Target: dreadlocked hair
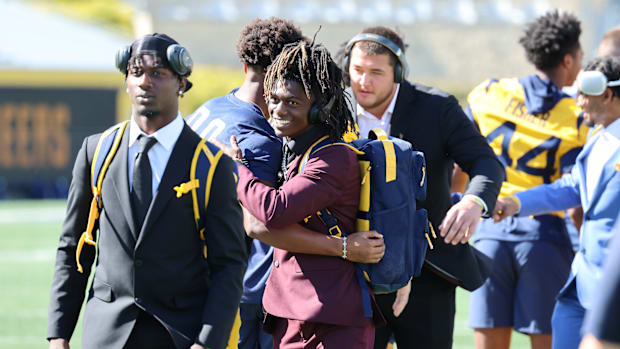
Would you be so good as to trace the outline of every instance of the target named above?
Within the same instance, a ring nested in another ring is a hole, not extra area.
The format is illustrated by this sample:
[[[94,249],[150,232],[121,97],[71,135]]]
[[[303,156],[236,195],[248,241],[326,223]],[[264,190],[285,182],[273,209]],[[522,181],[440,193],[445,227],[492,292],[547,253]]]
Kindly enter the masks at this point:
[[[314,104],[322,108],[333,99],[333,105],[329,111],[326,121],[318,125],[328,131],[330,138],[334,140],[341,140],[346,131],[353,130],[354,121],[350,109],[350,100],[344,92],[345,87],[342,72],[331,56],[328,50],[322,45],[302,41],[297,43],[286,45],[280,54],[268,69],[264,81],[265,97],[268,102],[272,93],[276,88],[278,83],[283,84],[286,79],[300,83],[303,87],[307,98],[315,97]]]

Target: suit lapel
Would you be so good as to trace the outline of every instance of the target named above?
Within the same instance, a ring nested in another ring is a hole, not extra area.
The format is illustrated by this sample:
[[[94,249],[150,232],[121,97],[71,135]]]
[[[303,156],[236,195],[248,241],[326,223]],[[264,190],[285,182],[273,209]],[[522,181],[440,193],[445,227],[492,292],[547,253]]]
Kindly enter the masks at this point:
[[[157,191],[154,196],[144,222],[141,232],[140,232],[136,247],[142,242],[169,201],[176,193],[173,188],[189,179],[190,166],[195,148],[200,138],[192,132],[185,123],[183,129],[172,151],[165,169]]]
[[[130,124],[126,129],[120,144],[115,160],[111,164],[109,170],[109,174],[112,180],[116,194],[118,197],[118,202],[125,217],[131,231],[129,235],[133,245],[135,242],[135,232],[136,228],[132,209],[129,189],[128,170],[128,149],[129,129],[131,126]]]
[[[400,84],[400,88],[398,93],[396,102],[390,123],[390,135],[404,140],[404,134],[410,121],[407,114],[411,111],[409,104],[414,100],[414,88],[408,81],[404,81]]]
[[[588,210],[595,205],[597,201],[601,196],[607,184],[616,173],[618,172],[617,165],[620,161],[620,147],[615,152],[605,164],[603,168],[596,186],[589,201],[588,206]]]

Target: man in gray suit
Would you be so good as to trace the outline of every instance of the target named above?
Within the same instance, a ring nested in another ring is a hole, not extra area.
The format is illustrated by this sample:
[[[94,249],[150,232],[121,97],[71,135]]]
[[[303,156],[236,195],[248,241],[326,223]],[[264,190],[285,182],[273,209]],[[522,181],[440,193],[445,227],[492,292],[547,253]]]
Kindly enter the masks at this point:
[[[242,292],[242,278],[247,262],[241,211],[237,201],[233,161],[224,155],[210,165],[214,168],[209,201],[201,215],[206,221],[206,231],[202,240],[195,221],[191,195],[176,195],[174,188],[189,181],[191,163],[195,148],[201,140],[185,123],[178,110],[178,98],[192,86],[187,77],[191,72],[191,59],[185,49],[166,34],[151,34],[141,38],[117,54],[117,66],[126,76],[127,92],[131,101],[131,121],[126,128],[119,129],[122,135],[119,148],[110,165],[101,186],[102,207],[98,224],[99,231],[95,276],[87,297],[83,328],[82,348],[193,348],[225,348]],[[55,272],[51,292],[47,337],[50,341],[50,348],[68,348],[83,302],[88,279],[95,256],[95,248],[85,245],[79,259],[84,273],[78,271],[76,259],[80,237],[88,222],[89,209],[93,196],[91,185],[91,165],[100,134],[86,138],[75,162],[66,215],[57,252]],[[217,154],[218,149],[207,143],[207,147]]]

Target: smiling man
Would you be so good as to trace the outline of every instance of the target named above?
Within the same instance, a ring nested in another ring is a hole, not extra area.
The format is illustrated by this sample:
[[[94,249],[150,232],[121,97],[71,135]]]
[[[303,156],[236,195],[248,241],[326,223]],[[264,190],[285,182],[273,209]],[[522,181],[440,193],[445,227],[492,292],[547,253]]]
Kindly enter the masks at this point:
[[[263,84],[266,71],[286,44],[294,43],[303,40],[302,32],[291,22],[282,18],[273,17],[266,19],[257,19],[244,27],[237,43],[237,53],[246,73],[244,83],[224,96],[215,98],[206,102],[187,118],[188,125],[205,139],[213,138],[229,146],[230,135],[235,135],[243,156],[249,169],[265,183],[272,186],[276,185],[282,157],[282,141],[275,134],[268,121]],[[272,338],[262,330],[263,315],[262,299],[266,281],[271,269],[273,248],[257,239],[250,240],[248,267],[244,276],[244,290],[240,305],[241,326],[239,332],[239,349],[261,349],[272,348]],[[284,237],[292,235],[287,233]]]
[[[302,42],[295,45],[288,45],[270,67],[265,78],[265,90],[271,124],[276,134],[285,139],[284,159],[285,183],[277,189],[265,185],[244,166],[239,166],[238,194],[243,206],[269,229],[276,229],[299,223],[311,230],[329,236],[329,231],[316,213],[328,207],[345,233],[353,232],[359,198],[360,178],[356,154],[347,147],[339,145],[328,146],[304,157],[308,149],[316,143],[341,140],[352,120],[346,101],[341,71],[323,46]],[[371,348],[374,340],[374,319],[364,316],[363,299],[362,287],[367,288],[366,282],[358,280],[354,263],[348,260],[347,237],[342,237],[340,256],[325,256],[275,248],[273,268],[266,285],[263,303],[266,312],[265,329],[274,337],[274,348]],[[381,236],[376,233],[375,245],[384,246]],[[305,166],[299,165],[305,157]]]
[[[247,259],[243,237],[242,216],[237,200],[232,160],[224,156],[215,165],[209,203],[201,215],[206,221],[207,234],[203,243],[195,221],[191,195],[176,197],[174,187],[189,181],[193,153],[201,139],[184,122],[178,110],[178,98],[192,86],[188,78],[192,67],[188,51],[166,34],[151,34],[118,51],[117,66],[124,74],[131,105],[131,119],[127,126],[119,126],[122,137],[101,186],[98,244],[96,249],[89,245],[81,246],[80,238],[90,220],[89,211],[93,197],[91,182],[91,164],[101,137],[108,137],[108,132],[87,137],[77,156],[67,204],[67,211],[60,238],[51,293],[47,335],[51,348],[67,349],[82,307],[89,276],[95,263],[96,269],[88,294],[84,316],[82,349],[195,348],[221,349],[225,347],[241,295],[241,282]],[[79,261],[84,267],[78,271]]]

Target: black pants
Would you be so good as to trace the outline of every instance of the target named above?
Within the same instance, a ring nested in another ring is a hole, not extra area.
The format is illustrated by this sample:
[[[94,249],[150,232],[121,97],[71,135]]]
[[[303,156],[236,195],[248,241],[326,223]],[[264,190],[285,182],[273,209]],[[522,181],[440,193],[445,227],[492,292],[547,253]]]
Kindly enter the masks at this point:
[[[385,349],[390,336],[394,334],[398,349],[452,349],[455,309],[455,286],[441,278],[429,270],[424,268],[420,277],[412,279],[412,288],[407,306],[398,318],[394,317],[392,307],[396,293],[380,295],[376,295],[377,302],[387,322],[387,326],[376,329],[374,349]]]
[[[130,335],[123,349],[174,349],[176,348],[169,332],[159,321],[149,314],[141,310]]]

